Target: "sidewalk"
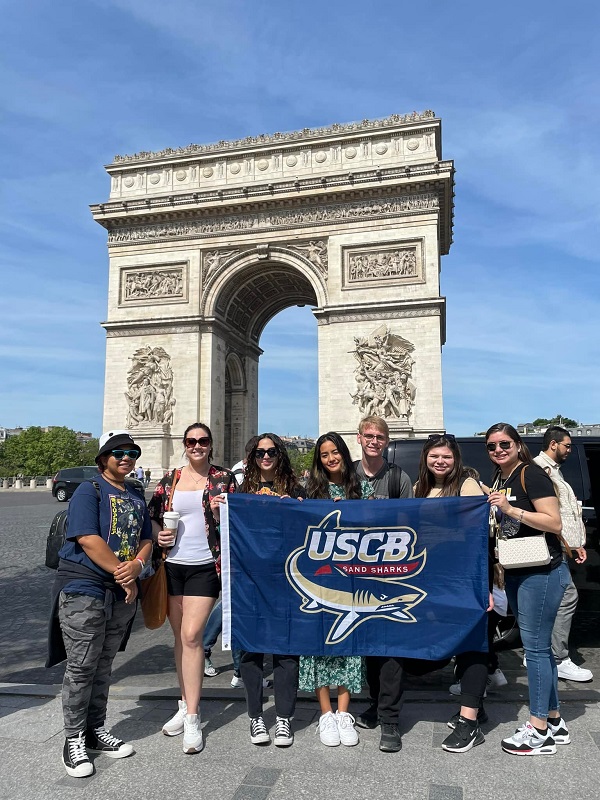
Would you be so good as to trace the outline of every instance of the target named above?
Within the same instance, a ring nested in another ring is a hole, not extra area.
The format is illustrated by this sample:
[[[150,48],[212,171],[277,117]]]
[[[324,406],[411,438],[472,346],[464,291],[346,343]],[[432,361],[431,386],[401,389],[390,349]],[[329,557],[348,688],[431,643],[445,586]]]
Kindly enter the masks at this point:
[[[122,654],[115,663],[115,684],[111,690],[108,723],[117,735],[134,744],[136,755],[121,761],[95,756],[96,775],[86,779],[68,778],[60,761],[63,741],[59,684],[21,684],[15,675],[0,685],[0,798],[23,800],[40,795],[49,800],[83,797],[89,800],[149,798],[263,800],[377,798],[381,800],[460,800],[468,798],[518,798],[532,794],[583,799],[597,796],[600,737],[600,695],[594,684],[561,684],[564,714],[574,743],[560,748],[556,756],[522,758],[506,755],[500,749],[500,738],[509,734],[526,715],[527,686],[518,651],[501,652],[501,664],[510,684],[485,700],[490,722],[483,727],[487,742],[463,755],[445,753],[439,746],[449,731],[445,724],[458,706],[446,690],[453,677],[449,668],[409,684],[401,717],[402,752],[388,755],[378,750],[379,730],[360,730],[360,744],[353,748],[325,748],[314,733],[319,711],[313,699],[301,693],[294,722],[295,742],[291,749],[251,745],[243,692],[228,686],[232,675],[230,655],[216,650],[212,661],[222,670],[216,678],[206,679],[202,711],[206,748],[201,754],[186,757],[181,750],[181,737],[166,738],[161,732],[162,723],[175,711],[178,694],[174,672],[159,667],[159,674],[135,674]],[[272,730],[275,719],[271,690],[266,690],[265,719]],[[355,714],[367,705],[365,695],[352,701]],[[136,630],[135,639],[144,638],[144,630]],[[156,643],[151,659],[162,649]],[[585,662],[594,670],[593,657]]]

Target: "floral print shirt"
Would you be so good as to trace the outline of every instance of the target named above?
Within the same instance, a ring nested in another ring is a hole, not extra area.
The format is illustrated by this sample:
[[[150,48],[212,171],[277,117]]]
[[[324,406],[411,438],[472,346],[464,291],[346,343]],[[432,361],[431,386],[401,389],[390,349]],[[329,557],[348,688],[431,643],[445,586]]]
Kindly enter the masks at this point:
[[[220,574],[220,533],[219,526],[214,518],[210,505],[211,498],[223,493],[235,493],[236,484],[233,473],[226,469],[215,465],[210,465],[206,485],[202,498],[202,506],[205,519],[206,531],[209,547],[214,558],[217,570]],[[156,521],[162,526],[163,515],[165,511],[175,477],[175,484],[177,484],[181,476],[182,468],[178,468],[164,476],[158,484],[148,506],[151,519]]]

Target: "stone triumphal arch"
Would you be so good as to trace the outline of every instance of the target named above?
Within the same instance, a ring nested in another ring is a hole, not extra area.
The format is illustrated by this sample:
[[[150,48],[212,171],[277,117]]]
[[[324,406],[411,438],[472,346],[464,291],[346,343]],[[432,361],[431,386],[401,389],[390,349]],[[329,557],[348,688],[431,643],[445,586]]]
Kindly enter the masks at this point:
[[[361,415],[374,412],[386,417],[394,436],[420,435],[443,429],[440,350],[444,340],[445,299],[440,296],[440,257],[450,249],[452,230],[454,162],[441,159],[441,121],[430,111],[377,120],[201,145],[117,157],[107,168],[111,183],[109,201],[92,206],[93,218],[107,229],[110,260],[107,335],[104,428],[129,426],[144,448],[143,462],[158,473],[180,460],[179,437],[187,424],[201,418],[213,427],[216,461],[230,464],[242,455],[244,442],[257,430],[258,378],[261,332],[272,317],[290,305],[310,305],[318,321],[319,431],[334,429],[351,439]]]

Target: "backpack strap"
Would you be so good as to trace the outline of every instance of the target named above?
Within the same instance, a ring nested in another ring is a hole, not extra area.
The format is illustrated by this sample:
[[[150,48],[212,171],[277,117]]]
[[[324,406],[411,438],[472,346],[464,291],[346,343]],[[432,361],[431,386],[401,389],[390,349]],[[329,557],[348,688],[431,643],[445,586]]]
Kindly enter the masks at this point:
[[[555,534],[563,546],[566,551],[569,558],[573,557],[572,549],[569,545],[564,538],[561,533],[557,533],[559,534]],[[521,485],[525,494],[527,495],[527,490],[526,490],[524,474],[526,469],[528,465],[526,463],[521,471],[520,477]],[[552,482],[553,488],[558,501],[558,494],[555,487],[554,482]],[[549,476],[550,477],[549,473],[545,473]]]
[[[388,484],[388,495],[390,499],[396,499],[400,497],[401,493],[402,472],[402,468],[395,463],[390,464]]]

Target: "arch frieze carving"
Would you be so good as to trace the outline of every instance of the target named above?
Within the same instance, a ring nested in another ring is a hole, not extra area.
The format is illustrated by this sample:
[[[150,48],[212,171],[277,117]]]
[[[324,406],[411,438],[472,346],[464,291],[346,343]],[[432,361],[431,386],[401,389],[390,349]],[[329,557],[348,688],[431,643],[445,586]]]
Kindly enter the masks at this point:
[[[192,220],[173,221],[156,224],[109,229],[109,244],[123,244],[134,242],[210,237],[216,233],[246,233],[250,231],[267,230],[305,225],[325,224],[342,220],[353,220],[365,217],[382,218],[416,212],[439,209],[439,197],[435,191],[416,194],[404,194],[396,196],[309,206],[305,208],[259,211],[252,214],[236,214]]]

